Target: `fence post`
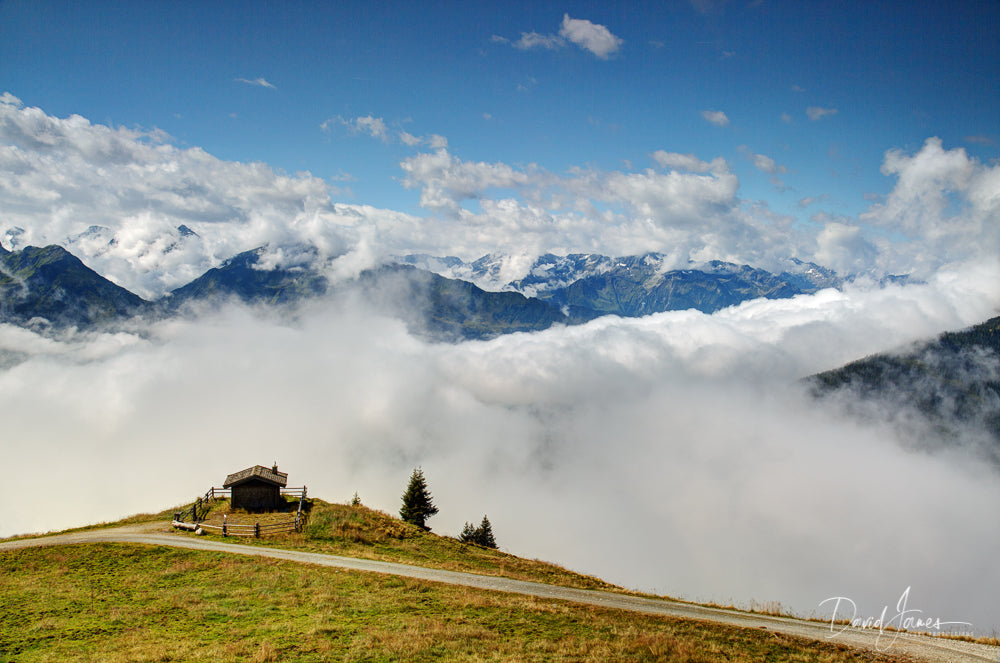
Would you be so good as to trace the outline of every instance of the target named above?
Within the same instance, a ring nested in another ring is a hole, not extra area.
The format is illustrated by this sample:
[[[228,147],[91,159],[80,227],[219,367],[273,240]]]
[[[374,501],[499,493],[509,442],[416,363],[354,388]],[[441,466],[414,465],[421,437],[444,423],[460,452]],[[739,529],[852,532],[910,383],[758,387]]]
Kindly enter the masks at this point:
[[[228,536],[227,535],[227,516],[225,513],[223,516],[223,521],[222,532],[224,537]]]
[[[259,521],[256,521],[254,527],[254,534],[255,538],[259,538],[260,536],[260,528]]]

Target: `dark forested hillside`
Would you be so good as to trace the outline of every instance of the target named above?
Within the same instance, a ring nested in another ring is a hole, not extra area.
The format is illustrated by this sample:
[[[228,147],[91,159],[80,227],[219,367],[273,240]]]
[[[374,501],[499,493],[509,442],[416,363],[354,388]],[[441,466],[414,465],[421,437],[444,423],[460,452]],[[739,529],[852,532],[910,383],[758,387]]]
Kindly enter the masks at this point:
[[[917,416],[930,425],[933,435],[918,441],[920,446],[950,444],[970,436],[985,438],[988,443],[986,450],[991,460],[1000,464],[1000,316],[963,331],[947,333],[933,341],[917,345],[903,352],[874,355],[831,371],[812,376],[808,381],[814,394],[822,399],[846,394],[855,398],[845,399],[854,413],[869,416],[876,411],[890,417]]]

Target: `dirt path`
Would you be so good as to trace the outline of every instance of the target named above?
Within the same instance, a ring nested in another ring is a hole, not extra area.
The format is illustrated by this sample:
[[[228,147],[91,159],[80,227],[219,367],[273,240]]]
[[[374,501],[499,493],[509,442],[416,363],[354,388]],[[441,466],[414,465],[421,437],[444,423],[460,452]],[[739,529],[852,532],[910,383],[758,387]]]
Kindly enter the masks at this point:
[[[1000,648],[925,636],[868,630],[831,628],[831,624],[751,614],[666,600],[650,599],[593,590],[582,590],[511,579],[420,567],[403,564],[238,544],[174,534],[160,522],[28,539],[0,541],[0,551],[32,547],[107,542],[157,545],[273,558],[332,567],[402,576],[430,581],[574,602],[637,612],[709,621],[747,628],[759,628],[814,640],[828,640],[860,648],[910,656],[921,660],[943,662],[1000,662]]]

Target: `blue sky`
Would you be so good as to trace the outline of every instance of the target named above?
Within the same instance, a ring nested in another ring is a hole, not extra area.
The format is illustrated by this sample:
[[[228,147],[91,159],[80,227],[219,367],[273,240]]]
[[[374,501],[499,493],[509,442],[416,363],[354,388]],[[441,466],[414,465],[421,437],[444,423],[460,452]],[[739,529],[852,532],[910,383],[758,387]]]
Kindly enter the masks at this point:
[[[428,218],[443,210],[420,202],[429,180],[414,177],[407,187],[401,161],[437,150],[429,137],[444,137],[449,155],[462,163],[501,164],[523,172],[530,163],[552,178],[581,170],[631,174],[672,168],[652,158],[656,152],[694,156],[705,162],[721,157],[739,184],[731,203],[817,233],[829,219],[865,227],[859,216],[894,190],[896,179],[880,172],[888,149],[915,156],[928,138],[939,137],[944,152],[958,150],[984,168],[1000,158],[1000,63],[996,45],[1000,8],[995,2],[919,3],[732,1],[697,0],[632,4],[549,2],[487,6],[476,3],[52,3],[7,1],[0,3],[0,89],[58,119],[77,113],[95,124],[166,132],[172,146],[200,148],[222,161],[261,162],[288,175],[305,171],[329,183],[333,201],[382,208]],[[552,196],[553,184],[522,183],[510,187],[488,177],[473,191],[447,193],[473,213],[479,200]],[[595,210],[618,209],[626,202],[590,196]],[[568,239],[563,250],[600,249],[600,243]],[[897,231],[883,223],[874,233],[893,240]],[[636,248],[657,248],[653,239]]]

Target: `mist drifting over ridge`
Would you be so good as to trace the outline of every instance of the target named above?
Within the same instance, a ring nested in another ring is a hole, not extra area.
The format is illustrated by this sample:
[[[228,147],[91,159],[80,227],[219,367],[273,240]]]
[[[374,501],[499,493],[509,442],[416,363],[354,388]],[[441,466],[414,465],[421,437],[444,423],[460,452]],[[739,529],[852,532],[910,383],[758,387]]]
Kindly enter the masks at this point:
[[[347,276],[405,250],[471,257],[503,247],[512,273],[543,250],[601,250],[613,255],[667,247],[677,262],[718,258],[758,264],[797,255],[852,273],[914,272],[925,284],[847,287],[776,301],[756,300],[709,315],[687,310],[630,319],[608,317],[575,327],[452,345],[427,343],[348,295],[311,300],[292,321],[265,309],[232,306],[191,319],[133,323],[116,331],[44,335],[0,324],[0,347],[18,359],[0,373],[5,458],[18,471],[0,487],[0,535],[71,526],[188,501],[236,469],[273,459],[317,496],[343,501],[357,490],[365,503],[394,513],[411,467],[422,465],[441,512],[430,524],[437,532],[457,534],[464,522],[488,512],[502,547],[517,554],[548,559],[632,587],[707,600],[775,600],[807,614],[830,596],[850,596],[868,615],[894,603],[908,585],[913,606],[948,620],[969,621],[984,632],[999,626],[989,588],[1000,586],[993,559],[1000,537],[992,523],[1000,497],[998,475],[960,448],[931,455],[907,449],[905,429],[880,420],[861,424],[807,398],[798,378],[996,315],[1000,294],[997,236],[1000,167],[984,165],[931,137],[913,154],[889,150],[882,169],[898,186],[859,219],[828,219],[806,230],[738,197],[739,181],[722,158],[708,162],[664,152],[647,172],[580,170],[565,174],[460,159],[440,140],[402,162],[406,185],[420,192],[428,217],[332,201],[333,186],[306,173],[287,176],[259,163],[225,162],[197,148],[177,149],[162,132],[104,127],[77,116],[59,120],[6,94],[0,104],[2,241],[8,245],[58,243],[79,251],[89,265],[145,296],[155,296],[239,252],[267,243],[273,264],[294,264],[309,246]],[[496,188],[516,189],[516,197],[491,199]],[[47,487],[28,507],[23,496]]]

